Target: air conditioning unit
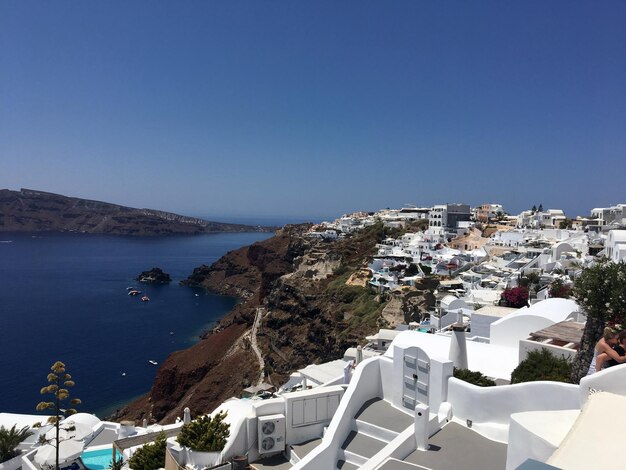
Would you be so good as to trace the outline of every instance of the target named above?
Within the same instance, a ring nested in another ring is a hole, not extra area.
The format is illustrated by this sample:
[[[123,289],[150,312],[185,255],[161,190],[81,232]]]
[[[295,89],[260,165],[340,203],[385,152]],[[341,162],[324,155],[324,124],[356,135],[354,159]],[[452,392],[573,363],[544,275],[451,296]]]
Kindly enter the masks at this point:
[[[285,416],[281,414],[263,416],[258,418],[258,448],[259,454],[263,454],[283,451],[285,448]]]

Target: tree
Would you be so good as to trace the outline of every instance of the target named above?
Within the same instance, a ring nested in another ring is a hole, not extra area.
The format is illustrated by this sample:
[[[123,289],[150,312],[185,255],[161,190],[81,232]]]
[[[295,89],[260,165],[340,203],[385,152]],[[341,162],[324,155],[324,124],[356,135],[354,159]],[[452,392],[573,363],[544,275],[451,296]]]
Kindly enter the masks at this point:
[[[75,408],[62,409],[66,402],[73,406],[81,404],[81,400],[77,398],[70,399],[70,394],[68,389],[75,385],[70,374],[66,373],[65,364],[57,360],[51,367],[52,372],[47,375],[48,385],[40,389],[40,394],[44,395],[48,394],[52,395],[52,401],[42,401],[36,406],[37,411],[53,410],[54,415],[48,418],[48,422],[55,425],[56,433],[56,439],[53,440],[55,444],[50,443],[56,447],[56,464],[55,469],[59,469],[59,441],[60,422],[63,418],[76,413]],[[66,430],[71,431],[71,429]]]
[[[12,428],[8,429],[3,426],[0,426],[0,463],[7,461],[21,454],[17,449],[18,445],[25,439],[33,434],[27,426],[20,429],[16,429],[16,425],[13,425]]]
[[[583,269],[581,275],[575,280],[573,294],[584,311],[587,318],[581,341],[579,351],[574,361],[571,379],[573,383],[578,383],[582,377],[586,375],[593,355],[593,351],[597,342],[601,337],[605,326],[623,325],[626,321],[626,262],[613,263],[606,259],[602,259],[591,266]]]
[[[511,375],[511,384],[534,381],[541,381],[545,380],[563,382],[569,382],[572,364],[567,359],[553,355],[548,349],[543,348],[539,351],[530,351],[526,359],[519,364],[514,370]]]
[[[194,451],[207,452],[221,452],[224,448],[230,433],[230,425],[224,421],[227,415],[227,412],[219,412],[213,417],[207,415],[197,419],[183,426],[177,438],[178,442],[182,445],[189,448]]]
[[[533,214],[537,212],[537,208],[534,204],[531,209],[531,214]]]
[[[542,212],[544,211],[543,206],[541,203],[540,204],[537,210],[538,212]]]
[[[419,272],[419,270],[416,264],[412,263],[411,262],[405,272],[405,276],[414,276],[418,274]]]
[[[136,470],[154,470],[165,467],[166,436],[164,432],[160,432],[154,443],[147,444],[137,450],[129,460],[128,463],[131,469]]]

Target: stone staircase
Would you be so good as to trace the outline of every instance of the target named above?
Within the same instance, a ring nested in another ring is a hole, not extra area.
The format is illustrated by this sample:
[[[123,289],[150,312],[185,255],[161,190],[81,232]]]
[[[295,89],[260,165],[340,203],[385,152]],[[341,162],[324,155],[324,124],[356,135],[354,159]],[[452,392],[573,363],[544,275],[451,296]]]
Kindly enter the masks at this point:
[[[353,470],[357,469],[380,451],[399,434],[414,423],[413,417],[396,409],[383,399],[375,398],[367,401],[356,414],[353,421],[352,428],[338,452],[337,469],[344,470]]]
[[[322,439],[321,438],[317,438],[298,444],[291,445],[288,454],[290,458],[290,464],[294,465],[304,458],[310,452],[314,449],[321,443]]]

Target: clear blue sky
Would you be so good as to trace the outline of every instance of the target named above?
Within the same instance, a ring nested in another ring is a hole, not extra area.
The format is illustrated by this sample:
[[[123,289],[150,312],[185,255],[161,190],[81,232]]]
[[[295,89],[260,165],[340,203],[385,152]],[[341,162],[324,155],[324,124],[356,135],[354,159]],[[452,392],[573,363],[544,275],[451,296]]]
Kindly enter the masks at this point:
[[[0,188],[32,188],[140,207],[148,207],[188,214],[322,216],[412,204],[500,202],[512,213],[537,205],[564,209],[568,215],[587,214],[592,207],[626,202],[626,3],[622,0],[584,1],[317,1],[44,1],[4,0],[0,2]]]

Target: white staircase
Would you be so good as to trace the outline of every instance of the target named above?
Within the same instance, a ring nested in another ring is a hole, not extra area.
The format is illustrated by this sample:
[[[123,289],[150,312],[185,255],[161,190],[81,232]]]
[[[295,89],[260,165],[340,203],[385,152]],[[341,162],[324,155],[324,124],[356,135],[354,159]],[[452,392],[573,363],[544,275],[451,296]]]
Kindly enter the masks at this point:
[[[413,425],[413,418],[408,414],[394,408],[387,402],[380,398],[376,398],[367,401],[356,414],[352,422],[352,429],[346,438],[338,452],[336,468],[342,470],[356,470],[379,452],[401,432],[409,426]]]

